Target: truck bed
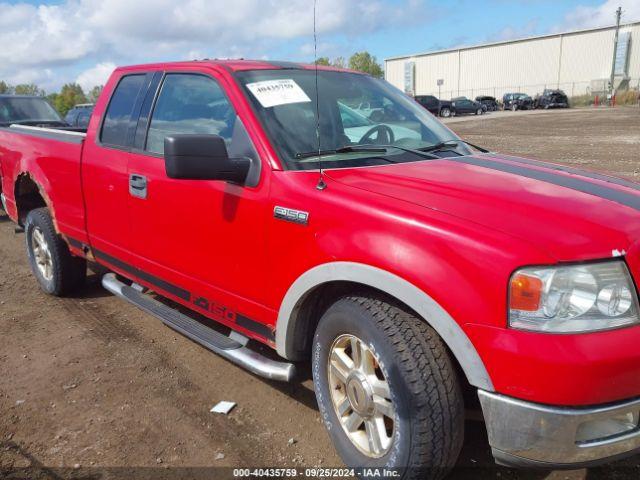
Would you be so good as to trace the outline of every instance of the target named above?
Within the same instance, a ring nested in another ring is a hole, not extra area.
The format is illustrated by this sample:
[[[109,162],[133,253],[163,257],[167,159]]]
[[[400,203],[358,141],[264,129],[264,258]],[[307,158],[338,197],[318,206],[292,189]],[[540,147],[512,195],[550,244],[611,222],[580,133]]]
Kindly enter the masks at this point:
[[[6,128],[0,128],[0,164],[2,181],[1,189],[6,202],[7,212],[14,221],[21,221],[22,212],[17,209],[16,198],[32,194],[36,185],[41,185],[40,193],[53,213],[56,225],[60,232],[81,239],[86,238],[81,183],[81,156],[86,133],[62,128],[46,128],[16,125]],[[52,185],[63,185],[65,188],[48,188]],[[50,191],[51,199],[43,190]]]

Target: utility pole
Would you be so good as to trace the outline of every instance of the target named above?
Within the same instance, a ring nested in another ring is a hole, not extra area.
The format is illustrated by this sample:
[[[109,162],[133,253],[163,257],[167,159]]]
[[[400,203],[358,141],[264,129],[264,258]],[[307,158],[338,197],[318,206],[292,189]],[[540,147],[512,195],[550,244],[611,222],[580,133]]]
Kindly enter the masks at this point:
[[[614,83],[615,73],[616,61],[618,42],[620,23],[622,11],[620,5],[616,11],[616,27],[614,41],[614,45],[612,65],[610,80],[609,91],[611,98],[613,98],[614,90]]]

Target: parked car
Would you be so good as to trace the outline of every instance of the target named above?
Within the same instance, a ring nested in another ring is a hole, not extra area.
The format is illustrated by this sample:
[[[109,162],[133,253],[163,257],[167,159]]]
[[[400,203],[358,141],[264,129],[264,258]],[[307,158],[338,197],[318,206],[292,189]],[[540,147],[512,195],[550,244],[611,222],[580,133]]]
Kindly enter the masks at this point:
[[[454,111],[455,115],[464,114],[471,114],[479,115],[483,114],[485,110],[483,108],[482,104],[478,102],[470,100],[465,97],[457,97],[452,99],[451,104]]]
[[[1,94],[0,97],[0,126],[5,127],[16,124],[35,126],[52,126],[59,127],[67,125],[56,111],[44,97],[38,96],[12,95]]]
[[[488,96],[479,96],[475,98],[476,102],[480,103],[485,111],[497,111],[498,109],[498,104],[495,98],[496,97]]]
[[[450,117],[453,113],[451,102],[446,100],[441,100],[434,96],[430,95],[419,95],[414,97],[417,102],[433,114],[440,117],[446,118]]]
[[[534,108],[533,102],[532,98],[528,95],[523,93],[508,93],[503,96],[503,110],[510,110],[514,111],[519,110],[528,110]]]
[[[569,108],[569,101],[567,95],[561,90],[555,89],[545,89],[541,95],[536,96],[535,102],[535,108],[542,108],[546,109],[553,108]]]
[[[636,286],[640,281],[640,185],[627,180],[497,153],[479,154],[420,106],[384,81],[360,73],[264,61],[232,60],[154,64],[116,69],[98,99],[88,133],[18,126],[0,129],[2,192],[10,219],[24,227],[28,259],[38,286],[49,295],[68,295],[84,283],[88,259],[112,271],[102,278],[103,287],[230,361],[270,380],[293,380],[297,362],[309,362],[321,418],[336,449],[348,467],[391,467],[395,478],[441,477],[455,464],[463,442],[465,410],[479,398],[493,456],[502,464],[548,468],[592,465],[636,453],[640,447],[640,311]],[[362,97],[375,99],[394,114],[382,123],[345,128],[340,105],[357,105]],[[253,347],[256,343],[275,349],[274,354]],[[211,327],[223,324],[231,335]]]
[[[94,107],[94,104],[90,103],[84,104],[79,104],[70,109],[65,117],[65,120],[70,126],[87,129],[89,123],[90,117]]]

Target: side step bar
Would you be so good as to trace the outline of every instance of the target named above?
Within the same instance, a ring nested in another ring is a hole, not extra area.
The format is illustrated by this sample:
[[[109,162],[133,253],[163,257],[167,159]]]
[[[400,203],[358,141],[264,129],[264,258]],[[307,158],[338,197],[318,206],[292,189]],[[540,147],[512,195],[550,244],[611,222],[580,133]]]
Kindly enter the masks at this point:
[[[272,380],[285,381],[291,381],[295,374],[295,365],[290,363],[274,361],[244,346],[235,340],[216,331],[180,312],[167,306],[160,302],[119,281],[112,272],[103,276],[102,284],[105,289],[123,299],[137,306],[148,313],[158,318],[169,327],[179,332],[215,353],[248,370],[255,374]]]

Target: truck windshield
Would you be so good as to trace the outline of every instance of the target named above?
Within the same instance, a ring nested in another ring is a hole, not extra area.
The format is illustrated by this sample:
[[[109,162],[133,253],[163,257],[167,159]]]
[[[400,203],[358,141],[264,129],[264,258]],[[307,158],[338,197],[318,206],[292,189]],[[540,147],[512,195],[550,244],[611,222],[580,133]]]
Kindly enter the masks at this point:
[[[61,122],[61,118],[49,103],[44,98],[32,97],[2,97],[0,100],[0,122],[5,123],[9,123],[32,122],[36,121],[45,122]]]
[[[448,146],[440,151],[441,156],[466,154],[470,152],[456,136],[413,100],[384,81],[360,74],[345,72],[319,70],[316,84],[316,73],[313,69],[247,70],[236,74],[285,167],[294,170],[315,169],[320,166],[317,150],[322,152],[322,167],[331,168],[378,165],[403,161],[418,161],[427,158],[411,152],[448,142]],[[387,148],[344,148],[364,145],[373,147],[379,145]],[[394,145],[402,148],[389,148]]]

